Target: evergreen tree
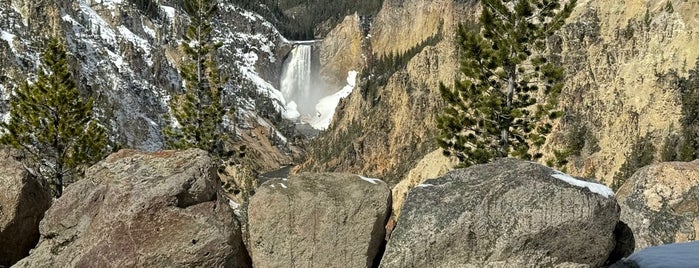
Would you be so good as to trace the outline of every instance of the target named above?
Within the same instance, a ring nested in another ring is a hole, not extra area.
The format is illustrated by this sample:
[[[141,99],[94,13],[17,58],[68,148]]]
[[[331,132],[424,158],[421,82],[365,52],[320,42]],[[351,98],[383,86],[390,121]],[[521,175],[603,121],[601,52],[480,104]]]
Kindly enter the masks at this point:
[[[33,84],[23,83],[10,99],[10,122],[0,122],[4,134],[0,139],[0,143],[10,145],[22,151],[26,157],[26,163],[52,187],[56,197],[60,197],[65,183],[81,177],[81,169],[102,159],[107,154],[107,141],[104,128],[98,125],[92,114],[93,100],[90,98],[85,100],[80,97],[71,72],[68,67],[68,57],[65,47],[57,38],[52,38],[42,56],[41,61],[43,68],[38,70],[38,80]]]
[[[171,123],[165,130],[168,147],[173,149],[199,148],[207,151],[217,158],[225,156],[224,142],[226,138],[222,126],[223,116],[227,113],[221,106],[221,95],[223,82],[219,75],[218,69],[213,59],[213,53],[222,45],[212,41],[212,32],[211,21],[217,10],[217,2],[213,0],[185,0],[183,6],[190,18],[190,22],[185,33],[182,47],[187,57],[181,66],[180,71],[185,83],[185,93],[174,97],[169,105],[179,126],[173,127]]]
[[[515,157],[525,159],[536,159],[541,157],[540,153],[531,153],[532,146],[539,147],[545,142],[545,138],[553,126],[547,122],[560,116],[560,112],[555,110],[558,96],[563,87],[564,70],[550,62],[543,55],[546,45],[545,40],[562,26],[576,4],[574,0],[562,7],[557,0],[483,0],[479,25],[469,27],[461,25],[458,30],[458,47],[462,53],[461,71],[465,79],[456,82],[453,89],[440,84],[440,91],[448,106],[437,118],[440,131],[438,143],[446,155],[455,155],[460,161],[462,166],[484,163],[500,157]]]

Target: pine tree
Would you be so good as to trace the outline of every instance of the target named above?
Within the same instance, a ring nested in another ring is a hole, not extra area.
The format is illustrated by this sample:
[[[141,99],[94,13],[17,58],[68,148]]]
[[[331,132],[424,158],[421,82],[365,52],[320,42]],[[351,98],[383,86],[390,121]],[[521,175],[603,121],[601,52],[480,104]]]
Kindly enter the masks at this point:
[[[80,97],[68,64],[68,56],[64,44],[54,37],[49,42],[41,58],[43,69],[38,69],[38,80],[33,84],[23,83],[10,99],[10,122],[0,122],[0,126],[4,134],[0,139],[0,143],[10,145],[22,151],[26,157],[26,163],[52,187],[57,198],[61,196],[65,183],[78,179],[81,175],[81,169],[102,159],[107,154],[107,141],[104,128],[98,125],[92,114],[93,102],[92,98],[84,99]]]
[[[558,96],[563,87],[564,70],[549,61],[544,55],[547,38],[564,25],[577,1],[573,0],[562,7],[557,0],[483,0],[479,25],[460,26],[458,30],[458,48],[462,54],[461,72],[466,78],[455,82],[453,89],[441,84],[440,91],[447,105],[437,119],[440,132],[438,143],[446,155],[452,155],[458,158],[463,166],[489,162],[494,158],[511,157],[526,159],[536,159],[541,157],[541,153],[531,153],[531,147],[541,147],[552,127],[549,121],[561,116],[560,112],[555,110]]]
[[[180,71],[185,83],[185,93],[174,97],[170,104],[174,116],[179,126],[175,127],[171,125],[165,129],[165,134],[169,148],[174,149],[199,148],[207,151],[216,157],[223,157],[227,155],[224,144],[226,137],[222,126],[223,118],[226,112],[221,106],[221,97],[223,80],[219,75],[218,69],[213,59],[213,53],[222,45],[212,41],[212,32],[211,21],[217,10],[217,2],[213,0],[184,0],[184,9],[191,19],[185,34],[182,47],[187,57],[186,61],[180,66]]]

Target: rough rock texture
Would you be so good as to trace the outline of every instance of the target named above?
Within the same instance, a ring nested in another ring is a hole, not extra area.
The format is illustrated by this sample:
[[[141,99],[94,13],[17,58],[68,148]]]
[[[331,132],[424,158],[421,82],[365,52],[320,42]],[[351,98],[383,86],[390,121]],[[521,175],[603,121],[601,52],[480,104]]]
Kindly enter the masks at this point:
[[[50,206],[52,201],[50,192],[33,176],[29,174],[22,164],[15,159],[16,152],[2,148],[0,152],[0,196],[0,266],[9,266],[27,256],[30,250],[35,246],[39,239],[39,224],[45,212]]]
[[[613,232],[619,216],[619,208],[613,195],[607,197],[567,183],[552,176],[559,173],[547,167],[530,162],[510,159],[503,159],[493,163],[452,171],[440,178],[428,180],[411,191],[403,207],[403,212],[388,244],[380,267],[533,267],[589,265],[595,267],[603,264],[614,246]],[[607,190],[611,194],[611,190],[599,184],[593,184]]]
[[[699,0],[646,1],[614,0],[598,1],[578,1],[578,5],[559,35],[551,40],[552,51],[560,51],[561,62],[567,70],[566,87],[562,94],[562,102],[569,115],[583,122],[575,123],[570,120],[562,120],[558,130],[549,140],[553,142],[560,142],[555,136],[563,135],[577,128],[586,127],[591,137],[585,137],[587,144],[597,143],[597,148],[586,148],[580,157],[571,160],[567,170],[571,173],[597,178],[608,184],[626,159],[637,139],[647,137],[658,149],[667,135],[678,130],[681,106],[677,78],[686,77],[688,70],[694,68],[699,56]],[[674,7],[670,12],[667,8],[668,1]]]
[[[219,182],[210,158],[204,151],[197,150],[144,153],[131,150],[121,150],[88,169],[85,178],[69,186],[62,197],[48,210],[40,225],[41,239],[36,249],[26,258],[17,263],[17,267],[191,267],[249,267],[249,259],[241,239],[240,226],[225,199],[218,194]]]
[[[628,224],[634,234],[637,250],[647,247],[679,242],[693,241],[699,239],[699,159],[692,162],[670,162],[657,164],[645,167],[636,172],[619,190],[617,194],[621,210],[621,220]]]
[[[384,226],[390,212],[390,191],[386,184],[377,179],[363,178],[357,175],[325,173],[320,174],[303,173],[290,176],[288,180],[280,179],[273,179],[262,184],[250,201],[248,212],[248,229],[250,233],[250,242],[249,247],[254,267],[370,267],[384,239]]]
[[[393,208],[393,216],[397,219],[400,215],[401,208],[410,189],[424,182],[425,180],[439,177],[452,170],[457,163],[455,159],[444,156],[441,149],[438,149],[428,154],[411,170],[407,174],[405,178],[400,181],[397,185],[392,188],[392,194],[393,200],[392,204]]]
[[[343,86],[348,72],[353,70],[358,71],[362,69],[366,63],[361,57],[362,53],[363,38],[359,15],[355,14],[346,17],[342,22],[335,27],[321,43],[319,47],[319,53],[321,66],[320,69],[320,75],[325,81],[338,83]]]

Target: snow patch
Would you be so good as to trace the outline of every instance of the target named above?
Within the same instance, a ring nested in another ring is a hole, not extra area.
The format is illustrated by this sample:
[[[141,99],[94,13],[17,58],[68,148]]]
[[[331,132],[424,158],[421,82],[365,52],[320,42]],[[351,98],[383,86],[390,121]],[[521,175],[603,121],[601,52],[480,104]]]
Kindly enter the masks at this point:
[[[268,187],[272,188],[276,188],[274,184],[272,184]]]
[[[108,23],[94,10],[84,1],[80,1],[80,8],[89,18],[90,22],[90,30],[93,32],[100,32],[100,38],[110,44],[116,44],[116,40],[114,31],[113,31]]]
[[[158,36],[157,35],[154,29],[146,25],[142,22],[142,27],[145,33],[149,35],[149,36],[154,39]]]
[[[316,117],[307,120],[306,122],[310,124],[314,128],[320,130],[324,130],[328,128],[331,123],[335,113],[336,108],[339,103],[341,99],[345,98],[351,94],[356,85],[356,79],[358,72],[354,71],[349,71],[347,79],[347,85],[343,89],[336,93],[329,96],[323,98],[319,100],[318,104],[316,104]]]
[[[241,12],[240,14],[248,20],[252,22],[256,21],[257,19],[257,17],[255,17],[254,13],[251,12],[246,10],[246,11]]]
[[[283,188],[286,189],[288,188],[285,184],[281,183],[278,184]]]
[[[115,8],[117,4],[121,4],[122,2],[122,0],[103,0],[99,1],[99,0],[97,1],[100,2],[108,8],[110,9],[110,10]]]
[[[141,48],[144,52],[144,58],[149,67],[153,65],[153,63],[150,55],[151,49],[150,45],[148,41],[133,33],[129,29],[122,25],[121,24],[118,28],[119,33],[121,34],[123,38],[137,46]]]
[[[623,262],[631,261],[636,263],[640,267],[667,267],[680,268],[699,267],[699,241],[695,241],[691,242],[670,244],[646,248],[634,253],[630,256]]]
[[[228,202],[230,207],[234,210],[238,209],[240,206],[241,205],[237,203],[230,199],[229,198],[229,202]]]
[[[380,179],[364,177],[365,176],[358,176],[359,178],[372,184],[376,184],[381,181]]]
[[[160,6],[160,8],[166,15],[170,20],[174,20],[175,16],[175,8],[168,6]]]
[[[603,196],[607,198],[613,196],[614,196],[614,192],[606,186],[601,184],[589,182],[577,179],[567,174],[563,173],[559,171],[557,171],[553,174],[550,175],[555,178],[563,181],[574,186],[584,188],[588,188],[591,192],[596,193]]]
[[[3,30],[1,30],[0,33],[0,39],[1,39],[7,42],[12,52],[16,54],[17,52],[13,42],[16,36],[15,35],[10,33]]]
[[[432,184],[420,184],[415,187],[419,187],[421,188],[435,186]]]

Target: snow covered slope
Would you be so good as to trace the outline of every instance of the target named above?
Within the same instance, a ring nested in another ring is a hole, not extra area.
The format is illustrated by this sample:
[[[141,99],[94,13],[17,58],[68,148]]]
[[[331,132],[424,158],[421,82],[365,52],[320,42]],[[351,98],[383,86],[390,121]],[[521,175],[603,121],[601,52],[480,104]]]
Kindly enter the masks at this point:
[[[0,114],[7,116],[7,97],[16,84],[27,79],[31,81],[37,67],[42,42],[50,35],[57,34],[65,39],[74,58],[74,69],[81,92],[95,98],[96,109],[102,122],[107,125],[114,140],[126,146],[146,150],[156,150],[164,147],[161,131],[165,124],[164,116],[168,114],[167,103],[173,94],[183,92],[182,81],[177,69],[183,55],[179,47],[188,18],[175,1],[162,0],[155,14],[145,12],[129,1],[117,0],[64,0],[35,2],[27,0],[0,1],[0,101]],[[228,3],[221,3],[213,24],[215,39],[224,45],[218,51],[217,59],[222,74],[229,78],[225,88],[224,104],[227,109],[237,108],[235,121],[232,116],[225,118],[230,132],[240,136],[259,126],[266,128],[267,137],[272,147],[286,147],[286,136],[274,126],[284,124],[279,116],[284,111],[281,94],[276,83],[281,62],[277,58],[287,52],[286,41],[271,24],[259,16]],[[38,25],[36,18],[42,18],[43,25]]]

